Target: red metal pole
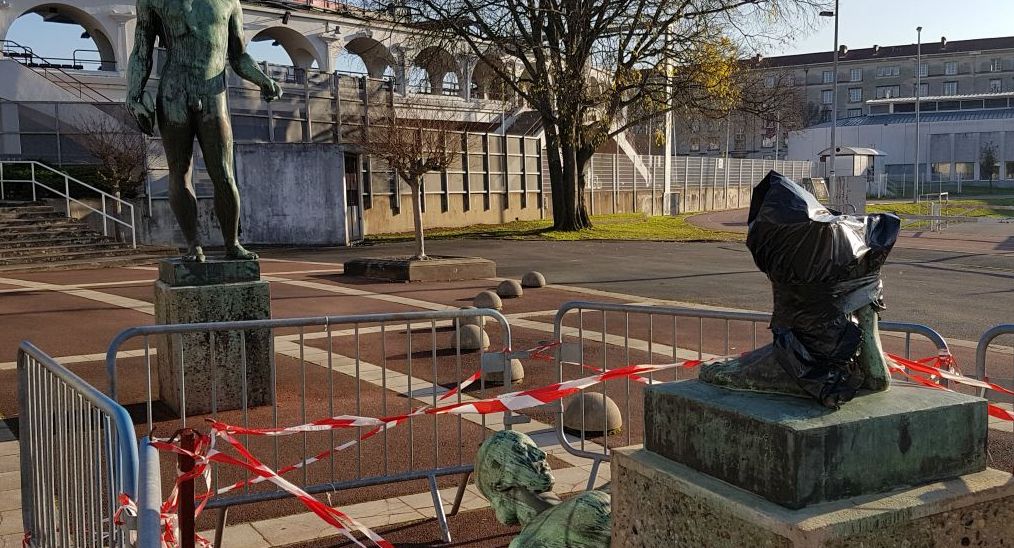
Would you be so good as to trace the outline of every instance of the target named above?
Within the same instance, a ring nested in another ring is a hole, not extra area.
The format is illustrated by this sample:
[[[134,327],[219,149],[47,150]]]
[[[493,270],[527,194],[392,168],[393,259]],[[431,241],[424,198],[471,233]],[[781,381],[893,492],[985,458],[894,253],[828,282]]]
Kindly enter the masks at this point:
[[[179,501],[178,516],[180,531],[180,548],[195,548],[195,507],[194,478],[190,478],[180,483],[179,490]],[[189,428],[180,432],[180,445],[182,449],[193,452],[197,446],[198,434]],[[180,474],[188,474],[193,470],[195,463],[192,457],[180,454],[178,458],[178,466]]]

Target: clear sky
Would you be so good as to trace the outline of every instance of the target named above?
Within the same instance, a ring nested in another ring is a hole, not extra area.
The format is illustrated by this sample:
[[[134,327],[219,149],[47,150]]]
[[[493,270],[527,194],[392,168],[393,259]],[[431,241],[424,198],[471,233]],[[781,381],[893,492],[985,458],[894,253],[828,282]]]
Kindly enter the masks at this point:
[[[853,48],[914,43],[916,39],[915,27],[922,25],[924,41],[937,41],[944,35],[950,40],[1014,35],[1014,0],[840,0],[840,42]],[[72,25],[46,24],[37,14],[21,17],[12,27],[6,38],[32,48],[41,56],[70,58],[74,49],[95,49],[91,40],[80,38],[83,29]],[[780,46],[765,55],[829,51],[833,46],[833,27],[831,18],[822,18],[808,35],[800,35],[793,43]],[[272,47],[271,42],[261,42],[250,45],[251,54],[257,59],[286,64],[290,61],[282,48]],[[80,52],[78,57],[95,58],[95,53]]]
[[[1006,36],[1014,36],[1014,0],[840,0],[839,42],[855,49],[883,45],[898,45],[916,42],[916,27],[923,26],[923,42],[938,41],[944,35],[950,40]],[[821,18],[815,30],[808,36],[802,36],[793,43],[778,48],[768,55],[830,51],[834,47],[833,18]]]

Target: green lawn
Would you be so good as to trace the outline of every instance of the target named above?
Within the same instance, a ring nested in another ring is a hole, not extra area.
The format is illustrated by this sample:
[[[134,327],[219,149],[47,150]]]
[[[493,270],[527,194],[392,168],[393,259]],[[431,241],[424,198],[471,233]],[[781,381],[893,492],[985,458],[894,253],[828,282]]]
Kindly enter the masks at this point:
[[[688,215],[669,217],[662,216],[654,217],[641,214],[612,214],[592,217],[593,228],[570,232],[552,230],[552,220],[526,221],[516,221],[498,225],[478,225],[456,228],[430,228],[425,231],[427,239],[483,238],[518,240],[544,240],[565,241],[590,240],[667,241],[679,242],[692,241],[743,241],[746,235],[715,231],[699,228],[687,222]],[[373,242],[410,241],[413,237],[412,233],[373,234],[366,239]]]
[[[1014,198],[1004,199],[962,199],[949,201],[940,213],[945,216],[978,217],[1014,217]],[[890,202],[869,204],[866,210],[871,213],[889,212],[901,215],[930,215],[930,204],[926,202],[916,204],[909,202]]]

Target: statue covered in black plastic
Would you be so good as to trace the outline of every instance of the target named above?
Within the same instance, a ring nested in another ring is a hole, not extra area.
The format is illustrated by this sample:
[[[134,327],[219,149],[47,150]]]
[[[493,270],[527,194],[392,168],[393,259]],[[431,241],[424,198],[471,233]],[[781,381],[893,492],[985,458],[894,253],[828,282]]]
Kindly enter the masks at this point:
[[[862,389],[877,391],[887,390],[891,379],[877,331],[878,312],[883,309],[880,270],[897,239],[901,220],[890,214],[861,216],[843,215],[822,206],[807,190],[772,170],[754,190],[750,206],[747,244],[758,267],[772,282],[774,305],[771,326],[774,343],[732,360],[703,366],[701,380],[731,388],[811,396],[832,409],[851,399]]]

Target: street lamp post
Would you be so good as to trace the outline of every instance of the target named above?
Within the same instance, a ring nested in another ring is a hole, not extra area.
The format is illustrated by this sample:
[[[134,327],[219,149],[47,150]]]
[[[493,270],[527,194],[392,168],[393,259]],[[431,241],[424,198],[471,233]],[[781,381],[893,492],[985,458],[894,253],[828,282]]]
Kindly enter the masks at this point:
[[[820,12],[820,16],[825,17],[834,17],[834,38],[832,92],[832,124],[831,128],[829,184],[833,201],[837,198],[840,192],[837,186],[835,171],[836,155],[836,134],[838,99],[839,32],[839,0],[835,0],[834,11],[824,11]]]
[[[922,28],[920,25],[917,29],[917,60],[915,100],[915,158],[913,192],[913,203],[917,203],[919,199],[919,189],[920,179],[919,175],[920,167],[920,154],[921,150],[920,135],[920,129],[921,75],[922,71],[921,56],[921,34]]]

